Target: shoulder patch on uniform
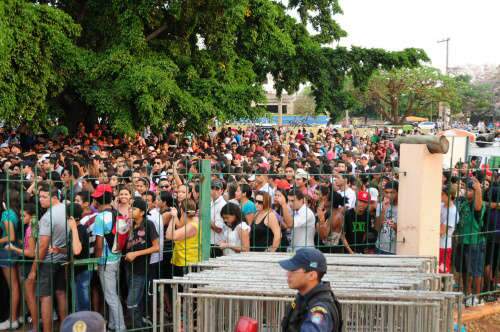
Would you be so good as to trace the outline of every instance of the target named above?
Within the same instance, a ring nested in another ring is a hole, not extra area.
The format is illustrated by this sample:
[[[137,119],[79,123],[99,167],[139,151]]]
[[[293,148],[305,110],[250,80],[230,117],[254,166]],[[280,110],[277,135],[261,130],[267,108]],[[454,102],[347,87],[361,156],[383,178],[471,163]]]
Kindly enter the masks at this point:
[[[320,313],[324,314],[328,313],[326,309],[324,307],[320,306],[316,306],[310,309],[311,314],[312,313]]]
[[[311,322],[316,325],[321,325],[324,319],[324,314],[319,312],[316,312],[312,314],[310,318]]]

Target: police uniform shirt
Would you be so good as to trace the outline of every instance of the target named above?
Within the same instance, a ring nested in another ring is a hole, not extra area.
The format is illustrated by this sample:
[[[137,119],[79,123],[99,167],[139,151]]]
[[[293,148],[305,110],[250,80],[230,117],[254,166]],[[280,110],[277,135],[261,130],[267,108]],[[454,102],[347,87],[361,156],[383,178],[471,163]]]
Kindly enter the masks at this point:
[[[331,332],[333,329],[333,323],[331,314],[327,310],[328,306],[322,303],[323,302],[319,302],[307,312],[305,319],[301,325],[300,332]],[[304,298],[300,294],[299,297]]]

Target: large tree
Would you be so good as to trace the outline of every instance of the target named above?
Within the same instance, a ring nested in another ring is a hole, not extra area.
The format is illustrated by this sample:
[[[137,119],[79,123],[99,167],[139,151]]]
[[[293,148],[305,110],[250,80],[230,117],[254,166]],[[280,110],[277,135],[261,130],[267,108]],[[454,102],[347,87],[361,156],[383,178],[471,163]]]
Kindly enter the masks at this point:
[[[386,120],[396,124],[403,123],[406,117],[415,115],[427,117],[433,113],[437,114],[438,105],[441,101],[449,104],[453,112],[458,112],[461,106],[462,99],[460,98],[457,81],[452,77],[442,74],[436,69],[428,67],[418,67],[416,68],[403,68],[388,70],[379,70],[371,76],[365,88],[357,89],[352,87],[351,92],[355,97],[360,105],[365,108],[375,112],[380,115]]]
[[[472,82],[471,76],[467,75],[458,75],[456,78],[459,97],[461,100],[460,110],[463,115],[470,118],[474,122],[480,119],[486,119],[495,117],[495,105],[494,82]]]
[[[72,127],[81,119],[91,123],[100,117],[109,122],[116,132],[130,133],[145,127],[160,128],[165,124],[198,132],[205,130],[208,122],[215,118],[223,121],[258,116],[261,110],[251,106],[264,99],[261,83],[268,73],[273,73],[279,94],[285,89],[290,93],[296,91],[301,83],[310,82],[318,113],[329,113],[333,118],[352,104],[352,99],[344,89],[346,75],[351,75],[356,86],[364,85],[374,70],[418,66],[421,60],[427,60],[425,53],[417,49],[409,49],[399,52],[388,52],[379,49],[333,48],[323,46],[347,35],[334,20],[334,16],[342,13],[337,0],[289,0],[286,8],[280,1],[266,0],[47,0],[43,1],[7,0],[0,5],[0,53],[8,57],[0,60],[0,81],[5,92],[0,101],[3,118],[14,125],[27,118],[33,126],[46,124],[51,119],[60,118]],[[286,10],[298,11],[300,18],[298,22]]]

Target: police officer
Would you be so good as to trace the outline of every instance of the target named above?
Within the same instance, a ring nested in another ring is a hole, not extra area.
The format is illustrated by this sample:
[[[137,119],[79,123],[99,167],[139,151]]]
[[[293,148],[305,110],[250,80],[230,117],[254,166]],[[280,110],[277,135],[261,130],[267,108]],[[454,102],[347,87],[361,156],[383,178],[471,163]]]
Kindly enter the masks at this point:
[[[279,262],[280,266],[288,271],[287,276],[288,286],[292,289],[299,291],[294,300],[287,309],[287,313],[282,322],[282,332],[324,332],[341,331],[342,323],[340,306],[333,293],[328,282],[321,281],[327,270],[327,266],[325,257],[319,250],[312,248],[303,248],[296,251],[294,256],[290,259]]]

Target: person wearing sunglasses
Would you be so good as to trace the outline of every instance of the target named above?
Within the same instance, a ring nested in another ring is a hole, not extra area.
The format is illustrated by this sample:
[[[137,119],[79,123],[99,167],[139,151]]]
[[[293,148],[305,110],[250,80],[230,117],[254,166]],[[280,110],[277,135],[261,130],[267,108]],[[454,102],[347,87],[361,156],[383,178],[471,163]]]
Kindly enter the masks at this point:
[[[275,252],[279,247],[281,240],[281,231],[279,223],[275,213],[271,208],[271,198],[268,193],[260,191],[256,193],[255,200],[256,208],[257,212],[254,221],[251,226],[250,240],[252,251],[262,251]]]

